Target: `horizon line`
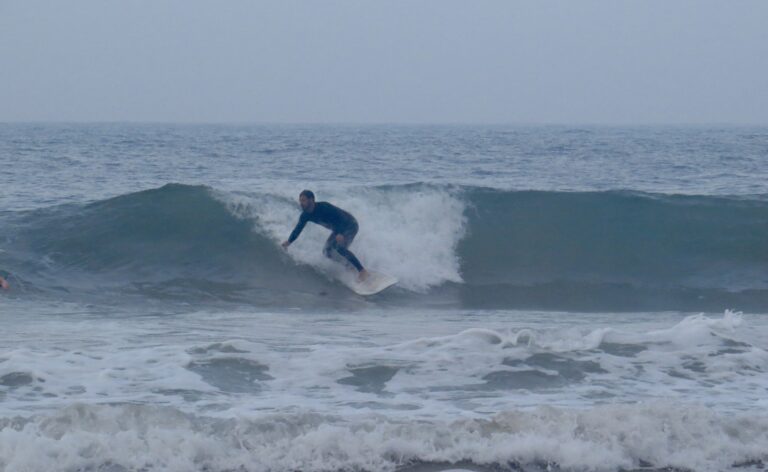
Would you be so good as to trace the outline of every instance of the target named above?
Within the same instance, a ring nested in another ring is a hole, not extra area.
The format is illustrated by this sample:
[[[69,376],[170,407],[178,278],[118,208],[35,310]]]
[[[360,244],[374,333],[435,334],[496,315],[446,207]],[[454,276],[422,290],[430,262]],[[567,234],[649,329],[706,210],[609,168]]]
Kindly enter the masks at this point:
[[[184,121],[162,120],[16,120],[10,121],[0,120],[0,124],[5,125],[141,125],[222,126],[369,126],[464,126],[468,127],[475,126],[562,127],[767,127],[768,123],[754,122],[619,122],[615,123],[605,122],[501,122],[471,122],[449,121],[440,122],[376,121],[234,121]]]

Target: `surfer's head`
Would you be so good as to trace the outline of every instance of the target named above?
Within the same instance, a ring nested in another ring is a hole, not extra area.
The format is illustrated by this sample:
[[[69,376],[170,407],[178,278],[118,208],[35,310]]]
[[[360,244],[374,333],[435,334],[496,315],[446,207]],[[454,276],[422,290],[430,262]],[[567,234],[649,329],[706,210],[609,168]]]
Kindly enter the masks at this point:
[[[311,212],[314,210],[315,202],[315,196],[313,192],[309,190],[304,190],[300,193],[299,200],[300,204],[303,210],[307,212]]]

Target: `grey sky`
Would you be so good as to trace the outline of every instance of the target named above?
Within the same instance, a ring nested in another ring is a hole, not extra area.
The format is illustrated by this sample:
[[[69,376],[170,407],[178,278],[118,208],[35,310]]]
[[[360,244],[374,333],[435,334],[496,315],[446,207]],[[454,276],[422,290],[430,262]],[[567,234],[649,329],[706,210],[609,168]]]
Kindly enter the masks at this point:
[[[511,1],[413,1],[79,0],[0,0],[0,121],[324,122],[595,123],[768,123],[768,0]]]

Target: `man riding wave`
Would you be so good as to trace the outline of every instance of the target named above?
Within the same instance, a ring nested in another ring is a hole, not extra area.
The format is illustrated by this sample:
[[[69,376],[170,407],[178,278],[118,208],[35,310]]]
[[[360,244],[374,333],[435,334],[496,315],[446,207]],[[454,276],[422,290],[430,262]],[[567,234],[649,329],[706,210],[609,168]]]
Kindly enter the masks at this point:
[[[348,249],[357,233],[359,228],[357,220],[349,213],[327,202],[316,202],[314,193],[308,189],[300,192],[299,201],[303,211],[300,216],[297,224],[287,240],[282,243],[282,247],[286,248],[296,240],[308,222],[316,223],[332,231],[324,246],[323,253],[326,257],[333,258],[333,253],[336,252],[349,262],[358,272],[358,281],[366,280],[368,273],[354,254]]]

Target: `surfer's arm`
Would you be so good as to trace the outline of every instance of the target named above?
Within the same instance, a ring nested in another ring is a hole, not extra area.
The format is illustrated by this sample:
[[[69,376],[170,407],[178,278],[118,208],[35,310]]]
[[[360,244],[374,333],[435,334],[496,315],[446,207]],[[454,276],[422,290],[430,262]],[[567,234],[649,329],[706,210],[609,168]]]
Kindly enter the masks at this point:
[[[302,213],[297,224],[294,229],[291,233],[287,241],[283,242],[283,247],[286,247],[295,241],[298,237],[304,228],[308,220],[308,218],[305,213]]]

